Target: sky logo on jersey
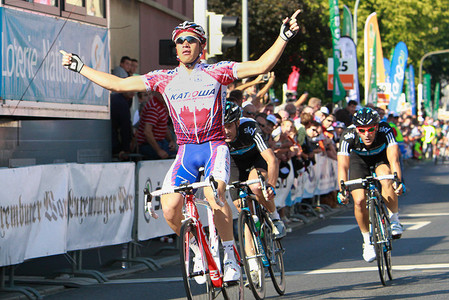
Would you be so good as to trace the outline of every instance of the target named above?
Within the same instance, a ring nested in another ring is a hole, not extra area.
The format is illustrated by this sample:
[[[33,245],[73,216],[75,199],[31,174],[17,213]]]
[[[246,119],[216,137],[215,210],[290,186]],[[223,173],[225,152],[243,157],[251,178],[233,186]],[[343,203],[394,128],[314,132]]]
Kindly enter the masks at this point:
[[[254,134],[256,130],[256,128],[250,128],[248,127],[244,129],[244,133],[248,133],[252,135],[254,135]]]
[[[179,100],[189,99],[193,98],[202,97],[207,97],[211,95],[215,95],[215,89],[210,89],[212,90],[206,90],[189,92],[181,93],[173,93],[170,98],[170,101]]]
[[[386,127],[381,127],[377,130],[380,132],[384,133],[388,133],[390,130],[390,128]]]

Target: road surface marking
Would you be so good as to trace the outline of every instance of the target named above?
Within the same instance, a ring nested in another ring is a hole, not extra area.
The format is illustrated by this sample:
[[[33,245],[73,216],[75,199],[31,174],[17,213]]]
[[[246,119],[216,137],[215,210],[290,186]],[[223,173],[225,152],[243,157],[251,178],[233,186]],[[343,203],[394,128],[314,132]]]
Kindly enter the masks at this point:
[[[325,234],[342,233],[346,232],[355,228],[357,228],[357,225],[350,224],[352,225],[335,225],[327,226],[323,228],[307,233],[310,234]]]
[[[323,269],[307,271],[289,271],[285,274],[289,276],[300,275],[310,275],[327,274],[350,273],[365,272],[378,271],[377,265],[372,267],[347,268],[333,269]],[[420,270],[437,269],[449,269],[449,263],[443,263],[441,264],[429,264],[407,265],[393,265],[393,270],[400,271]]]
[[[377,265],[370,267],[347,268],[331,269],[323,269],[304,271],[287,271],[286,274],[288,276],[305,275],[312,275],[335,274],[350,273],[369,272],[378,271]],[[179,282],[183,281],[182,277],[166,277],[164,278],[151,278],[129,279],[122,279],[110,280],[102,284],[127,284],[150,283],[158,283]],[[449,269],[449,263],[443,263],[439,264],[428,264],[406,265],[393,265],[393,270],[398,271],[424,270],[441,269]]]

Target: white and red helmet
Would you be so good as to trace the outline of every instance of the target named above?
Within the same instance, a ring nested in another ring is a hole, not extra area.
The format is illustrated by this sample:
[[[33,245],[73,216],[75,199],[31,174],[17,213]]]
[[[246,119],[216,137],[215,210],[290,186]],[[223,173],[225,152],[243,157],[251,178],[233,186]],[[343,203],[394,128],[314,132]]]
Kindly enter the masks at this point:
[[[202,26],[190,21],[184,21],[184,22],[176,26],[172,33],[172,39],[175,43],[177,36],[183,32],[191,32],[198,36],[202,45],[203,44],[205,43],[207,38],[204,30]]]

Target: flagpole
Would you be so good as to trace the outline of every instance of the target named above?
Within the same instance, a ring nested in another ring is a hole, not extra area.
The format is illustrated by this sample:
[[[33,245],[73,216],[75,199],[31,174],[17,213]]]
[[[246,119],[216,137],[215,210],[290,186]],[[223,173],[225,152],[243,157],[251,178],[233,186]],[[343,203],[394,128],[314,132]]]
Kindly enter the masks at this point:
[[[423,94],[422,75],[422,65],[424,60],[428,57],[432,55],[436,55],[440,54],[449,53],[449,49],[444,49],[446,50],[441,50],[437,51],[429,52],[422,56],[419,66],[419,74],[418,93],[418,116],[422,116],[422,110],[421,106],[423,99]]]
[[[359,2],[359,0],[356,0],[354,11],[354,27],[353,31],[354,30],[353,34],[354,40],[355,45],[357,45],[357,13]]]

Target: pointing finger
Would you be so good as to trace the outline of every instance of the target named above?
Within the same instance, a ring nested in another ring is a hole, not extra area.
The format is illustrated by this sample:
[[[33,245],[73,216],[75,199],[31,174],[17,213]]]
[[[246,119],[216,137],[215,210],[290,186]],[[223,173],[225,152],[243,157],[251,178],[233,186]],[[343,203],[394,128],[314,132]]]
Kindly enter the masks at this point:
[[[296,18],[299,14],[300,12],[301,14],[301,9],[297,9],[299,10],[296,10],[294,14],[292,15],[291,19],[296,19]]]

